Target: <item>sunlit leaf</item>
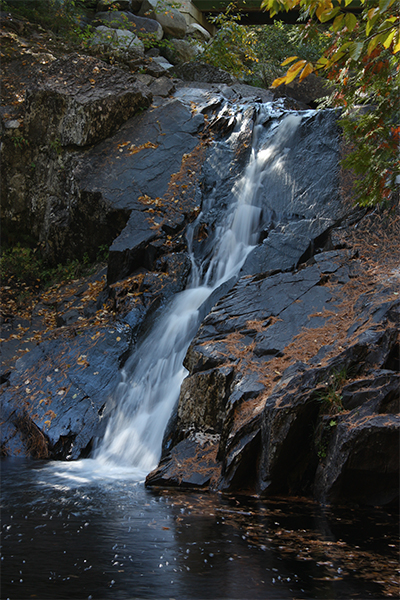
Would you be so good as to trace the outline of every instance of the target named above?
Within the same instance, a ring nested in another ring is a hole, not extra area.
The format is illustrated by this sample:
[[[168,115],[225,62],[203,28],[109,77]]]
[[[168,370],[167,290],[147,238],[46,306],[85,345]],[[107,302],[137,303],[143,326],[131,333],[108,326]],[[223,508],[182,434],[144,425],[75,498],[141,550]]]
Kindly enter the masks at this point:
[[[298,58],[297,56],[292,56],[290,57],[289,57],[282,62],[281,65],[284,66],[291,63],[292,62]]]
[[[272,88],[275,88],[281,85],[286,82],[286,76],[282,76],[274,80],[271,85]]]
[[[378,36],[374,36],[370,41],[368,45],[367,52],[368,57],[373,51],[379,42],[379,38]]]
[[[394,30],[390,32],[386,39],[383,43],[383,45],[387,50],[391,44],[396,32],[395,30]]]
[[[320,15],[319,19],[321,23],[324,23],[332,19],[339,13],[340,9],[341,8],[337,7],[332,9],[331,10],[325,11]]]
[[[367,21],[366,28],[366,36],[368,37],[370,34],[377,21],[379,15],[377,15],[372,18],[372,19]]]
[[[399,29],[397,36],[397,40],[394,46],[393,53],[394,54],[395,54],[400,51],[400,31]]]
[[[304,68],[299,77],[299,81],[301,81],[306,77],[313,72],[313,65],[310,63],[308,63]]]

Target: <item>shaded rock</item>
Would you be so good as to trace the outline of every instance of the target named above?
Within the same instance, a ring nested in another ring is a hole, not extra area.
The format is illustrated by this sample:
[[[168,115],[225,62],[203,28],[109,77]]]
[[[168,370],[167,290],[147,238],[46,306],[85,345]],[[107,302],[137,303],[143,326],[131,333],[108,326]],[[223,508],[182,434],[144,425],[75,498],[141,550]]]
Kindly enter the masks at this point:
[[[156,56],[152,58],[152,62],[158,64],[159,68],[160,66],[163,71],[170,71],[173,67],[173,66],[167,59],[162,56]],[[154,65],[151,65],[152,66],[147,68],[149,69],[150,68]]]
[[[400,415],[384,414],[377,415],[365,409],[363,410],[354,410],[344,419],[339,418],[337,427],[328,447],[326,460],[319,467],[316,474],[315,491],[317,497],[323,501],[339,502],[348,501],[374,505],[383,505],[396,502],[399,496]]]
[[[174,65],[180,65],[188,62],[194,60],[198,56],[200,52],[200,48],[196,45],[186,40],[182,39],[177,39],[173,38],[169,41],[170,45],[165,48],[163,53],[168,61]]]
[[[141,0],[118,0],[118,5],[121,11],[128,11],[130,10],[134,11],[139,10],[141,5]],[[103,11],[111,9],[115,6],[115,0],[99,0],[97,7],[97,11]],[[112,11],[115,12],[117,11]]]
[[[300,82],[297,76],[290,84],[282,85],[273,90],[275,98],[286,97],[292,98],[306,105],[314,107],[316,106],[316,101],[332,93],[328,82],[320,77],[312,73]]]
[[[177,486],[187,488],[202,488],[210,485],[212,479],[217,479],[220,471],[220,467],[215,457],[218,445],[218,436],[209,435],[209,434],[198,433],[180,442],[172,449],[171,453],[162,460],[157,468],[150,473],[146,479],[146,485],[149,486],[173,487]]]
[[[233,76],[219,68],[197,61],[191,62],[176,66],[174,70],[176,76],[186,81],[204,82],[211,83],[224,83],[229,85],[238,82]]]
[[[180,435],[184,435],[191,430],[206,430],[216,433],[220,433],[222,426],[226,400],[233,373],[232,367],[199,372],[184,380],[182,384],[178,405],[177,413],[178,417],[178,423],[177,427],[180,431]]]
[[[89,450],[93,437],[99,434],[101,416],[108,396],[115,388],[118,378],[118,368],[121,359],[131,345],[131,329],[127,323],[115,323],[114,327],[103,329],[97,327],[83,330],[79,336],[63,337],[43,342],[26,354],[17,362],[15,371],[11,374],[8,387],[2,395],[2,415],[6,426],[2,433],[1,447],[3,455],[30,455],[42,458],[77,458]]]
[[[174,93],[175,87],[173,83],[170,78],[166,77],[159,77],[149,85],[149,89],[153,96],[167,97]]]
[[[122,25],[124,29],[126,29],[134,33],[147,34],[154,36],[156,40],[161,40],[163,36],[163,30],[160,24],[155,19],[151,19],[132,14],[131,12],[117,11],[112,11],[110,12],[98,12],[95,16],[95,20],[103,23],[107,26],[118,30]]]
[[[151,93],[141,86],[131,77],[116,67],[112,67],[94,58],[75,54],[58,60],[42,70],[42,80],[27,93],[25,125],[29,139],[43,143],[57,142],[63,146],[71,145],[84,146],[95,143],[111,134],[140,109],[147,108],[151,101]]]

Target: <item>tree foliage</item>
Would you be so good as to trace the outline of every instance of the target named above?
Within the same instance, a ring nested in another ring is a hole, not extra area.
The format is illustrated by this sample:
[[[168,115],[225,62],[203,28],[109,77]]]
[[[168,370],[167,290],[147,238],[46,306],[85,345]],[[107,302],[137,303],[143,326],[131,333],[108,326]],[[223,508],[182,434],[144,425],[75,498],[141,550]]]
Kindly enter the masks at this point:
[[[243,77],[252,73],[252,66],[258,62],[256,51],[257,40],[255,32],[239,23],[240,17],[235,12],[235,4],[231,3],[227,8],[225,13],[221,13],[212,19],[217,27],[217,32],[211,41],[205,48],[201,56],[202,61],[225,70],[237,77]]]
[[[300,9],[302,18],[308,21],[303,25],[302,36],[306,40],[320,23],[329,23],[330,44],[326,51],[314,62],[297,56],[289,56],[281,65],[290,65],[285,75],[274,80],[273,86],[290,83],[297,77],[302,80],[313,72],[323,72],[335,85],[330,101],[333,105],[342,107],[341,123],[352,150],[344,161],[344,166],[352,168],[359,177],[356,183],[357,200],[364,205],[378,204],[393,199],[400,172],[399,150],[400,134],[400,113],[399,100],[400,78],[400,0],[361,0],[361,10],[359,14],[351,12],[351,0],[263,0],[263,6],[273,16],[280,11],[295,9]]]

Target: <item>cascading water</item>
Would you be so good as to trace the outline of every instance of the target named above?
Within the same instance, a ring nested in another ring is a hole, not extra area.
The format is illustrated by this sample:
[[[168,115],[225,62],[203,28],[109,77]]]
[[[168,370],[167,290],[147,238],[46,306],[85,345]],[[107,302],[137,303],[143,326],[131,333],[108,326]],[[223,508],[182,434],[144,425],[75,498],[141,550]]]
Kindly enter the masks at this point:
[[[176,296],[166,313],[156,324],[151,332],[128,362],[123,372],[123,378],[116,392],[115,409],[109,420],[104,437],[94,456],[98,468],[108,471],[116,467],[130,467],[141,478],[156,466],[160,456],[163,433],[179,396],[180,386],[187,372],[182,363],[188,347],[198,328],[200,307],[214,291],[226,281],[237,275],[247,256],[257,242],[261,211],[257,204],[258,194],[267,171],[279,169],[279,158],[288,135],[296,129],[301,120],[300,116],[292,114],[281,119],[277,118],[266,128],[261,124],[266,121],[266,115],[280,117],[270,104],[261,108],[255,125],[250,160],[243,176],[237,181],[232,190],[233,200],[215,234],[213,244],[203,265],[197,265],[192,256],[193,267],[190,284],[186,290]],[[231,135],[238,135],[237,131]]]

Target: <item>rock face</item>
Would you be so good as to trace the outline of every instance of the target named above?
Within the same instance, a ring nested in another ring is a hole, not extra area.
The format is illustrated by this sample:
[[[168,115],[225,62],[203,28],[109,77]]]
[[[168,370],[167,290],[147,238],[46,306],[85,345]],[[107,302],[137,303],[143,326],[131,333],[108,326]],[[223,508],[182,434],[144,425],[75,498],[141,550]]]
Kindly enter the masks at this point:
[[[148,485],[176,485],[190,480],[189,473],[177,473],[177,464],[183,464],[188,450],[186,440],[190,440],[190,453],[194,452],[193,443],[203,435],[212,439],[214,461],[209,466],[207,482],[197,485],[227,491],[248,489],[265,495],[284,494],[310,494],[325,502],[352,501],[373,504],[384,504],[396,501],[399,491],[399,347],[398,328],[400,304],[396,290],[396,274],[392,280],[382,277],[380,285],[367,291],[372,282],[367,263],[352,248],[319,252],[297,271],[260,274],[242,277],[229,294],[219,302],[205,319],[187,354],[185,362],[189,375],[183,384],[173,428],[167,430],[161,464],[147,479]],[[197,442],[197,457],[207,456],[211,445]],[[374,218],[365,217],[365,230],[369,229]]]
[[[57,143],[63,146],[73,145],[84,146],[98,142],[111,134],[138,111],[149,106],[152,99],[151,94],[134,79],[116,67],[111,67],[92,57],[84,57],[76,54],[54,61],[42,74],[42,81],[28,91],[25,123],[29,139],[33,141],[39,139],[44,143]]]

